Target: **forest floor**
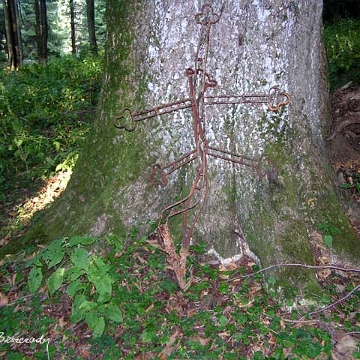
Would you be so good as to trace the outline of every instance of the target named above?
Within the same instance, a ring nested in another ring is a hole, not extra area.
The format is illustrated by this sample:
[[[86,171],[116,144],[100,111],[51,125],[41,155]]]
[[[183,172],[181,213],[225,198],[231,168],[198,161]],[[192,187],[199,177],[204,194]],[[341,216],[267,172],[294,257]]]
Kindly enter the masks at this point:
[[[192,282],[190,288],[186,292],[179,290],[173,267],[160,245],[156,235],[149,239],[138,237],[135,230],[131,235],[131,245],[123,248],[116,246],[100,255],[89,257],[89,263],[102,264],[105,269],[102,279],[111,278],[111,300],[98,305],[101,289],[98,285],[89,283],[86,273],[78,280],[63,281],[55,291],[53,282],[39,285],[39,289],[29,294],[28,287],[37,256],[45,258],[46,248],[21,258],[2,260],[0,306],[1,320],[0,329],[0,357],[8,359],[162,359],[335,359],[360,359],[359,345],[360,337],[359,291],[360,277],[359,270],[349,271],[336,267],[315,270],[324,292],[312,303],[303,304],[301,295],[294,288],[295,301],[279,303],[277,294],[272,288],[276,281],[272,276],[265,278],[251,259],[244,259],[224,265],[204,252],[205,245],[193,246],[188,261]],[[67,250],[71,247],[70,243],[77,244],[74,251],[81,252],[79,245],[83,240],[86,244],[90,239],[73,238],[63,244]],[[113,305],[117,310],[112,315],[105,312]],[[69,263],[72,275],[76,266]],[[75,265],[77,260],[70,254],[71,261]],[[95,317],[96,323],[91,322],[90,315]],[[80,292],[74,289],[80,286]]]
[[[32,183],[22,181],[21,176],[13,182],[11,190],[6,193],[6,200],[0,203],[0,226],[2,238],[0,240],[0,246],[4,246],[22,236],[27,230],[34,215],[43,210],[57,198],[64,191],[71,176],[71,170],[60,171],[50,178],[45,180],[39,179]]]
[[[360,321],[360,270],[348,271],[338,267],[305,270],[315,272],[324,292],[313,304],[302,304],[301,294],[295,295],[295,302],[280,304],[272,288],[276,280],[270,276],[266,280],[251,259],[224,264],[204,253],[202,244],[194,247],[188,260],[192,273],[192,284],[187,292],[180,291],[173,270],[155,235],[150,239],[140,238],[134,228],[129,235],[132,240],[132,246],[120,248],[107,239],[110,245],[101,255],[112,280],[113,303],[117,304],[122,313],[109,316],[102,331],[94,325],[89,327],[89,311],[76,319],[72,290],[74,279],[60,284],[56,291],[48,291],[54,284],[44,284],[34,293],[29,293],[29,275],[34,266],[34,259],[45,250],[43,245],[30,252],[23,251],[20,257],[9,256],[0,261],[0,317],[0,358],[11,359],[265,359],[360,359]],[[360,225],[360,90],[349,86],[339,89],[333,96],[333,125],[327,144],[339,191],[345,199],[350,221],[359,233]],[[30,225],[34,215],[45,208],[64,190],[71,175],[71,171],[64,171],[47,180],[35,181],[31,187],[17,178],[1,205],[0,226],[2,230],[1,247],[21,236]],[[316,250],[314,254],[318,265],[328,264],[329,252],[323,244],[321,234],[315,232],[312,237]],[[95,303],[99,288],[95,286],[86,287],[86,273],[82,278],[83,293],[87,295],[88,307]],[[101,308],[90,308],[101,317]],[[71,248],[64,242],[63,246],[67,251]]]

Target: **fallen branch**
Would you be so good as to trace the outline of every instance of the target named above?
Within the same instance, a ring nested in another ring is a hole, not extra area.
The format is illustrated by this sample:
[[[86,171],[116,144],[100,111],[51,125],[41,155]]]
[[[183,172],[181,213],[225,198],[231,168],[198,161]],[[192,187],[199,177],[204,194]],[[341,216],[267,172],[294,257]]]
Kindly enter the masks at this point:
[[[360,269],[352,268],[346,268],[334,265],[311,265],[291,263],[292,264],[275,264],[262,269],[253,273],[241,276],[243,278],[247,278],[274,268],[281,267],[299,267],[318,270],[329,269],[341,271],[346,272],[351,272],[360,273]],[[330,309],[334,307],[338,304],[346,300],[353,295],[356,291],[360,289],[360,284],[353,289],[343,297],[328,305],[322,308],[315,311],[309,313],[310,316],[316,315]],[[299,319],[305,319],[305,316]]]
[[[325,311],[336,306],[338,304],[346,300],[354,294],[354,292],[360,289],[360,284],[357,286],[344,296],[336,301],[320,309],[310,313],[308,314],[312,316],[315,315],[316,315]]]
[[[355,119],[351,119],[344,121],[335,128],[330,136],[326,139],[327,141],[331,140],[337,136],[343,129],[351,125],[358,124],[360,124],[360,120],[356,118]]]
[[[305,268],[318,270],[329,269],[347,272],[355,272],[360,273],[360,269],[352,268],[346,268],[334,265],[310,265],[294,263],[286,264],[287,263],[283,263],[279,264],[274,264],[259,270],[250,274],[240,276],[243,278],[246,278],[251,277],[257,274],[262,273],[268,270],[279,267],[301,267]]]

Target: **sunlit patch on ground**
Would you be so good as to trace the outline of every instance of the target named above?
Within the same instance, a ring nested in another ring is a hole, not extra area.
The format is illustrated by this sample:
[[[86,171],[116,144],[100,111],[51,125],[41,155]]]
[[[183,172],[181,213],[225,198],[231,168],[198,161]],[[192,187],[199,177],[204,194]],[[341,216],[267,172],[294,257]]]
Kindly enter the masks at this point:
[[[48,205],[53,202],[55,198],[59,197],[64,190],[65,190],[72,173],[71,169],[66,171],[61,171],[57,173],[52,177],[45,180],[43,186],[36,192],[25,192],[15,204],[10,203],[10,207],[4,206],[4,212],[6,217],[6,221],[4,221],[4,226],[0,234],[1,238],[0,242],[0,246],[4,246],[10,242],[12,238],[15,238],[23,234],[24,232],[29,226],[34,215],[45,208]]]

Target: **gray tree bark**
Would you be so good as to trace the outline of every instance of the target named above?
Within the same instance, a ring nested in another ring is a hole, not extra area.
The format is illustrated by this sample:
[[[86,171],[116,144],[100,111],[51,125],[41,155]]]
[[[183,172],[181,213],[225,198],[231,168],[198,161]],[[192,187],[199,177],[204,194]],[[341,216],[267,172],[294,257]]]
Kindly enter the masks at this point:
[[[217,82],[216,87],[208,88],[206,94],[215,95],[266,94],[275,84],[291,95],[291,102],[274,113],[265,104],[227,104],[207,106],[204,113],[206,124],[206,140],[211,146],[254,159],[261,159],[258,173],[253,168],[207,155],[209,187],[207,200],[194,227],[191,241],[205,241],[213,252],[224,259],[251,254],[264,266],[281,262],[314,263],[308,236],[324,221],[341,230],[334,240],[333,251],[338,257],[359,260],[360,247],[354,232],[339,205],[332,185],[325,155],[323,137],[329,110],[324,51],[322,44],[322,1],[316,0],[286,1],[208,0],[220,20],[211,26],[206,72]],[[77,165],[65,195],[47,214],[44,221],[32,233],[32,238],[49,238],[76,233],[89,233],[100,236],[108,233],[123,234],[134,224],[146,231],[146,220],[158,221],[164,208],[187,196],[197,175],[198,161],[193,161],[170,174],[166,187],[149,185],[149,176],[153,164],[166,164],[195,148],[192,111],[185,109],[138,122],[134,132],[116,129],[113,123],[126,107],[134,112],[190,96],[185,69],[196,68],[196,53],[202,29],[193,16],[202,10],[203,2],[170,0],[141,2],[130,5],[127,1],[109,0],[107,12],[108,29],[104,80],[95,128]],[[315,277],[307,271],[292,268],[283,270],[276,275],[284,288],[295,285],[307,294],[317,291]],[[184,236],[181,227],[182,215],[173,216],[170,226],[173,236],[179,240]],[[188,212],[190,226],[202,203],[200,199],[200,204]]]
[[[74,55],[75,56],[77,52],[76,43],[76,35],[75,16],[75,7],[74,0],[69,0],[70,10],[70,14],[71,32],[71,41],[72,55]]]
[[[47,49],[48,37],[47,14],[46,0],[35,0],[34,5],[35,14],[36,20],[36,36],[38,55],[39,62],[45,64],[47,61],[48,53]]]
[[[91,52],[96,55],[98,53],[96,37],[95,24],[95,17],[94,0],[86,0],[87,18],[87,24],[89,37],[90,49]]]
[[[9,66],[11,70],[15,70],[20,68],[22,64],[23,57],[22,52],[22,47],[20,25],[18,4],[18,0],[3,0],[3,5],[5,17],[6,37],[8,53]]]

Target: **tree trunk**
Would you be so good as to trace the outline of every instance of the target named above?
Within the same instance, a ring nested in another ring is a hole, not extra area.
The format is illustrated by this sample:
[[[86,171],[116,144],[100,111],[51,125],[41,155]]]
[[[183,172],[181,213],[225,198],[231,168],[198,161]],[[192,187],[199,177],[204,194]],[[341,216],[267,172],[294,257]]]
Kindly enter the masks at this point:
[[[8,54],[9,66],[11,70],[15,70],[20,68],[22,64],[22,49],[21,36],[19,16],[18,4],[18,0],[3,0],[3,4],[5,16],[6,35],[7,43]]]
[[[341,231],[335,236],[332,250],[337,256],[355,261],[360,257],[360,245],[336,198],[325,156],[323,134],[329,112],[328,93],[322,37],[322,2],[318,0],[291,2],[283,0],[267,1],[230,0],[225,2],[211,1],[213,13],[210,6],[203,7],[196,2],[154,1],[130,5],[127,1],[109,0],[107,12],[107,36],[105,70],[102,94],[94,130],[77,164],[66,193],[47,214],[45,221],[32,232],[33,238],[52,238],[64,235],[86,233],[100,236],[108,233],[125,234],[132,224],[146,230],[146,220],[158,221],[161,217],[188,210],[171,218],[170,227],[173,236],[180,241],[206,241],[210,249],[224,258],[252,254],[264,266],[281,262],[313,263],[309,237],[319,224],[325,223]],[[275,274],[284,288],[294,285],[307,294],[318,291],[317,284],[312,272],[287,268]],[[275,84],[282,94],[270,105],[268,92],[276,93]],[[142,122],[140,110],[155,107]],[[155,106],[185,99],[169,108]],[[126,124],[120,116],[129,117],[131,111],[137,129],[129,118]],[[190,152],[189,156],[176,163],[177,158]],[[126,126],[131,132],[114,127],[114,120],[118,127]],[[172,174],[166,176],[160,172],[161,167]],[[244,94],[264,96],[239,97]],[[156,184],[152,186],[149,181],[149,175]],[[175,106],[185,108],[173,112]]]
[[[35,7],[36,23],[36,34],[38,54],[38,58],[40,62],[45,64],[47,60],[47,54],[48,56],[47,49],[48,34],[47,19],[47,15],[46,0],[35,0],[34,7]]]
[[[74,0],[70,0],[70,11],[71,29],[71,37],[72,55],[74,55],[75,56],[77,52],[76,45],[76,41],[75,22],[75,15]]]
[[[86,0],[87,8],[87,22],[89,38],[90,47],[90,51],[95,55],[97,55],[97,45],[95,27],[95,17],[94,0]]]

